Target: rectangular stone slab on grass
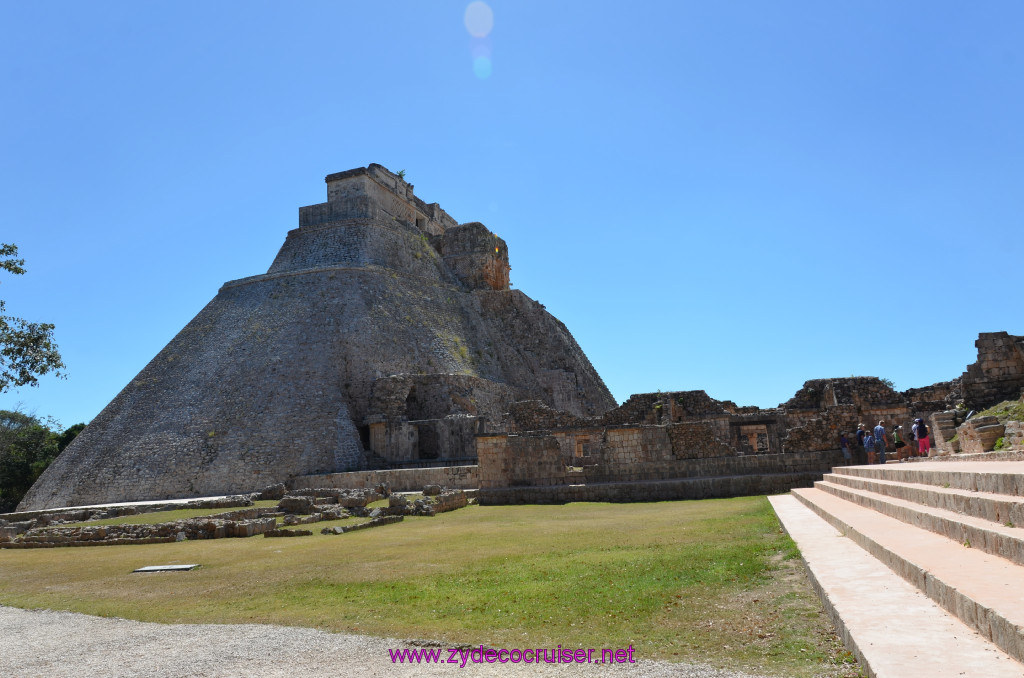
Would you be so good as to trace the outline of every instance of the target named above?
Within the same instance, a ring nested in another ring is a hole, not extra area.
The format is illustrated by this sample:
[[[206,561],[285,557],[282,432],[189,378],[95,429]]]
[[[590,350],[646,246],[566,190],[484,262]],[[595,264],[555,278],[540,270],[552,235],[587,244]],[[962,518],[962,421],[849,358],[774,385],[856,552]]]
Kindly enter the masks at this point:
[[[133,573],[163,572],[164,571],[185,571],[192,570],[200,566],[197,564],[182,564],[180,565],[161,565],[147,566],[133,570]]]

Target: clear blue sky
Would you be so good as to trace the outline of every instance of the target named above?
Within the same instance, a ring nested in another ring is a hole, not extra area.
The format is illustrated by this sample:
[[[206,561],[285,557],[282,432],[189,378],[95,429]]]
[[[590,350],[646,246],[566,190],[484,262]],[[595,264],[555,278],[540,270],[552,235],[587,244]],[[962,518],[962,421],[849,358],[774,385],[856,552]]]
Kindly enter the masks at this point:
[[[15,242],[27,261],[27,276],[0,276],[0,294],[12,314],[54,323],[70,377],[0,395],[0,409],[21,405],[67,424],[90,419],[231,279],[265,272],[303,205],[325,201],[324,174],[377,162],[406,173],[421,198],[438,202],[459,221],[482,221],[509,243],[513,284],[541,302],[570,328],[619,402],[638,391],[701,389],[720,399],[771,407],[789,398],[806,379],[856,374],[889,377],[902,389],[954,378],[974,359],[978,331],[1024,332],[1021,284],[1024,238],[1024,4],[1016,1],[822,2],[490,2],[494,26],[484,38],[470,35],[464,17],[468,2],[0,2],[0,242]]]

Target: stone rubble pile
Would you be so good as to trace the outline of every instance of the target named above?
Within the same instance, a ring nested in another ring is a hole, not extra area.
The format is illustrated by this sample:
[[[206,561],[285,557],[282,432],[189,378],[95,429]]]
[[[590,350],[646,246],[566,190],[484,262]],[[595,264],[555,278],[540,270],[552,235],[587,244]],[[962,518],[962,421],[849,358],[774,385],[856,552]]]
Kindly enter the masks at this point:
[[[411,501],[404,495],[392,494],[387,485],[382,483],[371,489],[307,488],[286,492],[283,486],[273,486],[249,495],[174,504],[160,504],[42,513],[28,520],[16,521],[0,520],[0,548],[45,548],[50,547],[161,543],[187,540],[249,537],[262,534],[267,537],[291,537],[313,535],[309,529],[286,529],[301,525],[359,517],[369,517],[368,522],[341,527],[324,528],[323,534],[341,534],[349,531],[399,522],[405,515],[430,516],[464,507],[469,503],[466,492],[435,486],[424,487],[424,496]],[[238,508],[214,515],[152,524],[92,525],[65,526],[65,522],[79,522],[152,512],[157,505],[169,511],[187,508]],[[253,500],[264,500],[276,496],[278,503],[275,507],[253,507]],[[368,504],[389,498],[389,506],[369,508]]]
[[[312,531],[303,529],[275,529],[273,530],[269,530],[263,533],[263,537],[290,537],[309,536],[313,535]]]
[[[327,535],[336,535],[359,530],[395,523],[404,520],[404,516],[398,515],[387,515],[374,518],[368,522],[344,526],[335,526],[322,529],[321,533]]]
[[[435,486],[426,486],[423,491],[424,497],[410,501],[404,495],[392,495],[389,499],[389,506],[385,512],[389,515],[433,516],[439,513],[443,513],[465,507],[469,504],[467,495],[464,491],[455,489],[445,489]]]
[[[41,548],[63,546],[83,546],[162,543],[187,540],[250,537],[276,528],[276,517],[258,517],[254,516],[242,519],[226,519],[220,516],[183,519],[167,523],[90,526],[32,528],[13,539],[0,544],[4,548]]]
[[[216,509],[254,506],[250,496],[238,495],[220,498],[197,500],[181,503],[161,503],[25,513],[6,514],[6,519],[0,519],[0,548],[29,548],[28,543],[40,546],[117,544],[128,543],[155,543],[175,540],[169,537],[166,530],[153,532],[154,525],[134,525],[61,527],[70,523],[78,523],[151,513],[187,509]],[[242,510],[217,514],[216,518],[230,523],[247,522],[266,515],[273,509],[243,508]],[[183,525],[183,529],[174,530],[175,535],[179,532],[190,533],[190,525]],[[175,525],[180,521],[159,525]],[[25,520],[10,519],[24,516]],[[143,528],[134,531],[126,528]]]
[[[79,508],[70,510],[62,509],[23,512],[4,514],[4,519],[0,519],[0,524],[5,523],[26,522],[31,527],[40,527],[65,523],[74,523],[117,518],[126,516],[186,509],[211,509],[245,507],[254,506],[253,495],[235,495],[225,497],[206,499],[199,499],[186,502],[149,503],[104,507]]]
[[[1024,422],[1008,419],[1001,421],[995,416],[968,416],[972,414],[962,408],[936,413],[929,418],[930,432],[932,438],[934,450],[939,455],[973,454],[994,452],[999,443],[999,451],[1020,453],[1024,447]],[[1019,401],[1024,404],[1024,394]]]
[[[1004,425],[994,416],[979,416],[969,420],[958,428],[958,440],[961,453],[980,453],[994,450],[997,440],[1003,437],[1005,430]]]

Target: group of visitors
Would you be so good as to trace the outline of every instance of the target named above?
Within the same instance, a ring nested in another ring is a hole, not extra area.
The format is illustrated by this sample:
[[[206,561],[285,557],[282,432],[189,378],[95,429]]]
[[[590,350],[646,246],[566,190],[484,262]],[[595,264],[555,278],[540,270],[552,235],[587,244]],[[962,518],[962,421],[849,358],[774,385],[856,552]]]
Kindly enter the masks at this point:
[[[930,440],[928,428],[921,418],[916,418],[911,428],[909,441],[904,438],[903,426],[896,424],[892,426],[891,431],[887,431],[884,420],[879,422],[872,430],[868,430],[864,424],[859,424],[856,434],[856,447],[851,452],[851,442],[845,433],[840,433],[840,446],[845,460],[850,463],[865,464],[887,463],[886,453],[890,440],[895,450],[897,462],[902,462],[911,457],[927,457],[930,449]]]

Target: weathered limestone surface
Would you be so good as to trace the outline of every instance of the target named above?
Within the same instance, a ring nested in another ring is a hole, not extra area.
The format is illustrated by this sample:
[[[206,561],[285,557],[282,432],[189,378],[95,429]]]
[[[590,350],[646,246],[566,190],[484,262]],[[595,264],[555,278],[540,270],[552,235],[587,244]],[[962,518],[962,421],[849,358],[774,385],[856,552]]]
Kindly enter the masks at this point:
[[[886,429],[888,453],[895,454],[893,427],[900,424],[904,441],[910,444],[912,420],[960,403],[960,381],[944,382],[900,393],[876,376],[810,380],[788,401],[775,408],[739,407],[731,401],[717,401],[701,391],[636,394],[621,406],[598,416],[582,416],[558,411],[541,401],[516,402],[503,418],[504,430],[477,435],[481,503],[599,500],[623,501],[688,498],[781,491],[810,484],[843,460],[838,449],[841,434],[846,433],[855,459],[861,458],[855,435],[858,423],[870,430],[881,420]],[[992,450],[994,427],[981,428],[982,446]]]
[[[1007,448],[1024,448],[1024,422],[1014,421],[1008,421],[1005,426],[1004,445]]]
[[[210,303],[131,381],[49,468],[22,501],[21,509],[244,492],[295,476],[367,469],[371,455],[388,453],[370,449],[370,400],[376,380],[402,374],[474,377],[483,398],[535,399],[579,415],[597,415],[615,406],[613,398],[567,329],[538,303],[507,286],[507,247],[478,223],[460,227],[437,206],[416,199],[409,184],[377,164],[327,177],[329,202],[300,209],[300,228],[291,232],[267,274],[226,283]],[[446,426],[444,418],[430,430]]]
[[[478,465],[463,465],[432,468],[390,469],[319,475],[315,476],[299,476],[289,481],[293,488],[305,487],[353,489],[372,487],[384,483],[393,491],[399,492],[418,491],[426,485],[434,484],[455,489],[471,489],[479,487]]]
[[[134,524],[101,526],[51,527],[33,528],[26,531],[15,541],[0,540],[0,548],[12,548],[16,549],[76,546],[117,545],[162,543],[189,540],[251,537],[275,528],[276,520],[272,517],[260,517],[261,509],[252,509],[247,512],[236,512],[241,515],[224,514],[207,518],[194,518],[155,524]]]
[[[966,414],[965,410],[947,410],[930,415],[927,423],[932,446],[942,453],[946,454],[960,452],[960,441],[957,437],[957,428],[963,421]]]
[[[957,429],[959,446],[959,451],[965,453],[976,453],[992,451],[997,440],[1003,437],[1006,428],[993,416],[983,416],[970,419]]]
[[[1005,332],[981,333],[975,344],[978,349],[978,361],[967,367],[967,371],[961,376],[963,397],[969,409],[978,410],[985,409],[1003,400],[1015,399],[1021,396],[1024,389],[1024,337],[1011,335]]]

